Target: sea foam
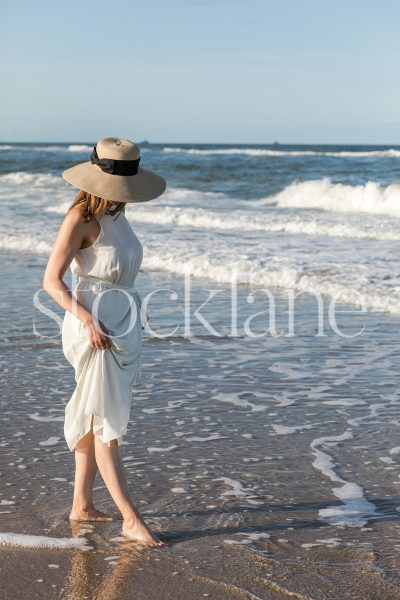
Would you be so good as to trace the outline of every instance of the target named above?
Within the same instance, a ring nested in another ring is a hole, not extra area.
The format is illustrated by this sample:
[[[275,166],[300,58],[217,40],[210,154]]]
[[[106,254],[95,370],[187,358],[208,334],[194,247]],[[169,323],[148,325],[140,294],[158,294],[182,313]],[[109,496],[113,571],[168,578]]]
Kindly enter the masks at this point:
[[[279,193],[274,196],[277,206],[288,208],[314,208],[331,211],[351,213],[369,213],[395,216],[400,218],[400,183],[395,183],[385,187],[374,181],[370,181],[363,185],[350,186],[339,183],[333,183],[328,177],[318,180],[312,180],[301,182],[294,182]],[[269,196],[266,201],[272,201]]]
[[[9,532],[0,532],[0,545],[7,546],[31,548],[41,548],[64,549],[73,548],[85,551],[93,549],[92,548],[85,538],[55,538],[46,536],[22,534]]]
[[[331,151],[291,150],[268,149],[258,148],[228,148],[204,149],[173,147],[166,146],[162,149],[166,153],[179,153],[193,155],[239,155],[259,157],[305,157],[309,156],[347,158],[400,158],[400,150],[394,149],[362,151]]]

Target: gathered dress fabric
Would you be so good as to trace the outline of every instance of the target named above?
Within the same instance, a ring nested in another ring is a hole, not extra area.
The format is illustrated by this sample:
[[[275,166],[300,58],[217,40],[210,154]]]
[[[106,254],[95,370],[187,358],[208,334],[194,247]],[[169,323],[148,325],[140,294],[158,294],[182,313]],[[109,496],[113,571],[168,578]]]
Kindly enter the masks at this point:
[[[77,443],[90,429],[93,414],[93,432],[108,446],[113,439],[121,441],[127,430],[130,415],[132,387],[141,378],[142,330],[148,318],[146,312],[142,310],[141,298],[135,287],[135,282],[143,257],[143,248],[123,212],[116,215],[105,213],[97,218],[101,229],[97,238],[91,246],[79,250],[71,263],[71,272],[79,278],[71,294],[94,315],[107,330],[112,346],[103,350],[91,347],[86,325],[69,311],[65,312],[62,327],[62,346],[64,355],[74,368],[76,387],[65,408],[64,433],[69,449],[74,451]]]

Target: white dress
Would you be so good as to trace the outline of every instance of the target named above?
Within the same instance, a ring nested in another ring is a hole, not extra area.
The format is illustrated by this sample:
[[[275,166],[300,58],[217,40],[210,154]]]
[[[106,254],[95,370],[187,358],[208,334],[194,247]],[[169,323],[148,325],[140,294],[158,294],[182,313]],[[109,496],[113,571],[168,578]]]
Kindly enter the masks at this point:
[[[96,349],[91,346],[85,324],[67,310],[65,314],[62,329],[62,345],[64,355],[74,368],[76,387],[65,409],[64,433],[69,449],[73,452],[77,443],[90,429],[91,419],[93,414],[93,430],[107,446],[112,439],[121,440],[127,429],[131,405],[131,387],[141,378],[141,357],[142,329],[147,316],[141,305],[141,298],[133,286],[143,258],[143,248],[124,215],[121,211],[118,215],[104,214],[97,219],[101,227],[98,239],[89,247],[79,250],[71,263],[71,271],[80,278],[71,293],[90,311],[94,312],[107,329],[111,337],[112,348]]]

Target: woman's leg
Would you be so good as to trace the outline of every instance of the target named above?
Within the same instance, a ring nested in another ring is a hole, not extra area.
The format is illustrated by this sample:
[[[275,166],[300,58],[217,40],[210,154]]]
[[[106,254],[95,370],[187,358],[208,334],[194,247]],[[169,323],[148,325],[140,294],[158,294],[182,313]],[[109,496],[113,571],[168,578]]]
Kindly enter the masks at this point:
[[[101,475],[108,489],[111,496],[116,504],[122,515],[124,520],[122,531],[126,536],[151,546],[168,546],[168,544],[158,539],[150,530],[144,522],[139,512],[133,502],[129,492],[123,463],[120,457],[118,443],[116,439],[111,441],[109,446],[104,444],[98,436],[95,436],[95,455],[97,464]]]
[[[104,513],[95,509],[93,505],[92,495],[94,482],[97,470],[95,455],[93,428],[93,415],[92,418],[90,431],[83,437],[79,441],[75,449],[75,465],[76,463],[73,503],[69,519],[82,521],[89,520],[112,521],[112,518]]]

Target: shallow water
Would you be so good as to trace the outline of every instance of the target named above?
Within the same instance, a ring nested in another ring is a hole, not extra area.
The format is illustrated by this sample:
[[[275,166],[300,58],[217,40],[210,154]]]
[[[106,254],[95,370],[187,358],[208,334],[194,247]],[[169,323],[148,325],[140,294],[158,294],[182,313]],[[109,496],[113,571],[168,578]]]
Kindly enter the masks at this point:
[[[40,257],[15,259],[5,252],[2,257],[4,287],[1,292],[1,356],[2,360],[0,442],[1,449],[0,536],[0,548],[7,589],[22,599],[24,587],[14,587],[15,563],[29,565],[22,576],[38,598],[80,595],[113,594],[113,590],[130,590],[125,597],[172,597],[193,595],[226,598],[286,598],[289,591],[297,598],[399,598],[398,560],[400,545],[398,349],[396,336],[400,320],[388,315],[354,312],[354,307],[339,306],[338,323],[349,338],[337,335],[328,324],[328,300],[324,306],[324,336],[318,336],[315,300],[304,294],[296,300],[295,335],[288,335],[287,297],[275,293],[278,337],[266,336],[255,339],[243,334],[243,320],[263,308],[261,302],[251,305],[245,301],[251,289],[241,285],[238,290],[238,332],[232,337],[228,287],[212,285],[220,291],[201,312],[221,335],[217,337],[192,317],[191,339],[184,335],[183,280],[160,273],[139,272],[137,283],[142,295],[158,289],[149,307],[151,326],[165,335],[181,323],[172,337],[158,338],[144,332],[142,381],[134,388],[129,429],[120,448],[134,500],[149,525],[173,546],[167,550],[141,550],[120,536],[121,520],[108,524],[84,524],[71,527],[67,519],[73,492],[73,456],[63,438],[63,410],[74,388],[73,371],[63,356],[56,324],[32,305],[32,295],[40,289],[44,263]],[[94,486],[97,507],[119,515],[99,475]],[[207,286],[192,282],[192,311],[208,298]],[[45,548],[48,538],[63,540],[61,546],[79,538],[91,548]],[[151,591],[161,580],[166,587],[163,596]],[[176,291],[179,298],[171,301],[161,287]],[[254,329],[263,332],[262,316],[254,321]],[[42,292],[41,301],[55,308]]]

